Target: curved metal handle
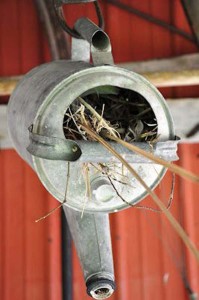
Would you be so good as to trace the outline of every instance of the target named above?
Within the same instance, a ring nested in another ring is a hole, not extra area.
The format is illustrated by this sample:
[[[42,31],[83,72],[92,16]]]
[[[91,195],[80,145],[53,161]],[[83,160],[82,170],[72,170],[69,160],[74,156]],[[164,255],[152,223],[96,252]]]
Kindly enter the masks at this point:
[[[68,26],[67,22],[65,20],[64,13],[62,7],[63,4],[77,4],[83,2],[81,3],[93,2],[94,6],[95,6],[96,14],[98,18],[98,24],[100,28],[104,28],[104,20],[100,6],[97,0],[88,1],[84,0],[85,1],[75,0],[53,0],[55,12],[59,22],[63,30],[65,31],[74,38],[81,39],[81,37],[78,32],[74,29]]]
[[[82,153],[80,148],[77,143],[71,140],[64,140],[59,138],[53,137],[42,136],[32,132],[32,128],[29,128],[29,135],[30,143],[28,147],[27,146],[27,151],[32,155],[42,158],[52,160],[53,160],[76,161],[81,155]]]

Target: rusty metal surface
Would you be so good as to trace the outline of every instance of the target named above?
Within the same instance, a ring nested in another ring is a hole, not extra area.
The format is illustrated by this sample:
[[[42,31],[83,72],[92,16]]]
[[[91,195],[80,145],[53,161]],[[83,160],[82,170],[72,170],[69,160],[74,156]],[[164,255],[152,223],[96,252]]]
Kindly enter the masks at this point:
[[[0,250],[0,300],[27,300],[38,299],[61,300],[61,279],[59,218],[57,213],[41,223],[35,224],[34,219],[42,216],[58,203],[48,196],[33,173],[12,150],[0,152],[0,233],[1,237]],[[118,288],[116,293],[110,300],[123,300],[132,299],[143,300],[176,299],[187,300],[188,296],[181,275],[185,273],[192,290],[199,293],[199,274],[198,267],[192,257],[184,251],[180,242],[163,218],[159,215],[149,212],[129,209],[111,217],[112,234],[114,254],[117,262],[115,266]],[[32,0],[8,0],[0,2],[0,76],[8,76],[25,73],[33,67],[50,59],[46,40],[41,32]],[[198,51],[191,43],[164,30],[149,24],[137,17],[133,17],[117,8],[104,4],[106,27],[112,42],[114,58],[118,62],[123,62],[172,56]],[[190,236],[198,245],[199,238],[198,213],[199,209],[198,198],[199,191],[197,186],[178,179],[177,181],[172,212],[181,219]],[[190,32],[180,1],[133,0],[135,7],[174,24],[186,31]],[[188,169],[198,172],[199,166],[199,145],[181,145],[179,154],[181,158],[179,163]],[[73,264],[74,300],[78,299],[86,300],[90,299],[85,292],[83,278],[77,258],[74,255]],[[199,87],[163,88],[164,96],[172,98],[179,97],[199,97]],[[78,12],[82,17],[83,13],[95,20],[92,7],[86,5],[75,11],[71,8],[66,10],[66,18],[73,24]],[[170,177],[168,174],[160,191],[163,200],[167,201],[170,190]],[[131,4],[130,0],[123,0],[124,3]]]

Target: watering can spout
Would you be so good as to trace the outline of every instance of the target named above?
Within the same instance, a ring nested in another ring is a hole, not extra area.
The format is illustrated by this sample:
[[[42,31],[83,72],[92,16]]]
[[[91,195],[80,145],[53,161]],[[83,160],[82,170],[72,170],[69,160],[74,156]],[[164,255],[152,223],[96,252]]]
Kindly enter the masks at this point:
[[[97,213],[93,214],[87,213],[82,213],[69,208],[64,205],[64,210],[67,220],[70,229],[82,267],[87,288],[87,293],[95,299],[105,299],[112,295],[115,289],[113,261],[112,252],[110,230],[109,222],[109,218],[108,214],[101,214]]]

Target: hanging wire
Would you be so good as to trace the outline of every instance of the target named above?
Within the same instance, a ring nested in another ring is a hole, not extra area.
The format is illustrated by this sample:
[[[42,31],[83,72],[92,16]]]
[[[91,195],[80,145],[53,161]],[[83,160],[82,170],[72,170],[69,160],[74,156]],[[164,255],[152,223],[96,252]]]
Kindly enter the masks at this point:
[[[67,32],[72,37],[80,39],[81,37],[77,31],[69,26],[66,22],[65,19],[63,10],[62,5],[61,5],[59,0],[53,0],[53,4],[57,18],[63,30]],[[94,1],[93,3],[95,7],[95,9],[98,19],[98,26],[103,29],[104,29],[104,20],[102,12],[99,4],[98,1]]]
[[[147,21],[157,25],[174,33],[177,34],[182,37],[197,45],[197,41],[196,41],[195,37],[188,33],[166,22],[147,13],[141,11],[133,7],[116,0],[104,0],[104,2],[108,3],[117,7],[121,9],[137,16]]]

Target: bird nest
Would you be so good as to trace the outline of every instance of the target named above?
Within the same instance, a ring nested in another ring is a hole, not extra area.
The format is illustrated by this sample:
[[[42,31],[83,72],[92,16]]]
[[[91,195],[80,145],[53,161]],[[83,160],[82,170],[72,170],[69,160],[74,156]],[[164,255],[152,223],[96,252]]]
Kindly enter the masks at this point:
[[[78,140],[89,140],[92,138],[81,128],[81,124],[83,124],[94,130],[101,136],[106,139],[107,132],[116,136],[127,142],[150,142],[156,139],[158,126],[157,125],[157,121],[153,111],[150,105],[143,96],[133,91],[120,88],[114,88],[114,91],[107,87],[101,88],[101,92],[95,91],[77,98],[70,106],[67,110],[65,114],[63,126],[65,136],[67,139]]]

